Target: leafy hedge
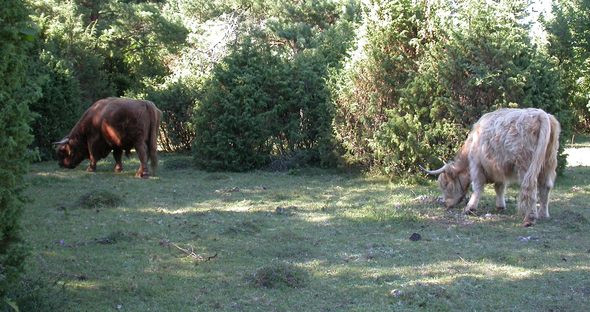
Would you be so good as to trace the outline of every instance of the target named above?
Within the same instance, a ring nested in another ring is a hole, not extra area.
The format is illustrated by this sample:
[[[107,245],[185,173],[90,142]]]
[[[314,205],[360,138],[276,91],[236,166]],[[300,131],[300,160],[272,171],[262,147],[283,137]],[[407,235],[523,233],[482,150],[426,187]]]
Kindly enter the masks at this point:
[[[36,85],[40,98],[29,105],[30,110],[36,115],[31,125],[34,140],[30,148],[38,149],[41,159],[56,159],[55,146],[50,143],[60,140],[69,133],[84,111],[80,103],[80,87],[78,81],[72,75],[72,69],[67,64],[66,60],[61,59],[47,51],[42,51],[37,55],[31,56],[31,65],[29,69],[29,77],[35,77],[38,83]]]
[[[201,99],[197,103],[193,121],[196,138],[193,147],[195,161],[202,169],[242,171],[263,167],[271,162],[279,160],[289,164],[331,166],[336,162],[335,148],[331,126],[333,118],[327,81],[330,71],[338,68],[345,57],[354,37],[355,3],[347,3],[344,10],[330,1],[306,1],[304,5],[315,9],[303,9],[298,5],[284,4],[283,11],[276,19],[270,19],[266,30],[251,31],[251,35],[243,36],[233,44],[227,56],[214,68],[209,82],[205,83]]]
[[[381,2],[377,5],[364,7],[365,44],[361,45],[339,76],[332,79],[333,101],[336,110],[334,128],[338,140],[344,148],[343,158],[369,170],[414,180],[418,178],[418,165],[437,167],[454,157],[474,123],[485,113],[503,107],[539,107],[555,115],[560,121],[565,133],[570,129],[570,117],[565,106],[559,72],[549,58],[537,49],[530,41],[527,29],[514,18],[514,7],[506,7],[498,3],[492,4],[469,2],[458,8],[444,6],[431,6],[409,1]]]
[[[15,0],[7,0],[0,3],[0,78],[0,134],[0,307],[7,301],[6,296],[23,270],[25,257],[27,253],[20,233],[20,218],[23,212],[24,200],[22,193],[25,186],[23,177],[27,170],[28,158],[27,145],[31,142],[32,138],[28,124],[32,117],[27,105],[33,100],[31,93],[26,91],[27,41],[32,40],[35,32],[34,24],[30,23],[27,10],[21,1]]]
[[[259,167],[265,164],[272,148],[269,141],[271,134],[271,125],[275,120],[271,113],[273,107],[283,105],[284,98],[282,94],[288,86],[282,80],[284,67],[281,59],[271,53],[269,45],[258,44],[247,38],[242,45],[214,69],[214,78],[204,91],[205,95],[202,101],[198,104],[194,120],[197,135],[194,146],[194,154],[197,164],[206,170],[220,170],[243,171]]]
[[[160,129],[162,135],[160,137],[160,144],[163,150],[167,152],[184,151],[190,151],[195,135],[191,121],[195,104],[199,96],[200,89],[203,83],[191,77],[168,82],[160,86],[148,91],[146,99],[152,101],[163,113]]]

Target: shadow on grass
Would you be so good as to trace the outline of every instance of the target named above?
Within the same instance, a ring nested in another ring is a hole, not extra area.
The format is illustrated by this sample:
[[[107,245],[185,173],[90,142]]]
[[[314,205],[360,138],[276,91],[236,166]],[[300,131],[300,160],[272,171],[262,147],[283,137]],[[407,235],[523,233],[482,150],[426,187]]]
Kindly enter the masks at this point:
[[[162,171],[157,179],[142,180],[114,173],[61,172],[39,163],[30,174],[33,203],[23,219],[26,236],[36,254],[31,259],[30,275],[49,276],[56,272],[88,277],[84,280],[72,278],[60,284],[72,299],[66,309],[84,311],[89,305],[98,309],[123,309],[131,311],[164,310],[321,310],[328,311],[367,310],[375,311],[404,310],[578,310],[587,305],[590,294],[587,233],[590,212],[583,201],[588,199],[587,167],[573,168],[558,180],[550,211],[553,217],[530,228],[519,228],[520,218],[513,216],[516,202],[509,203],[508,211],[500,214],[489,208],[494,202],[493,192],[486,192],[479,216],[458,215],[461,208],[449,211],[435,202],[439,192],[434,184],[427,186],[398,185],[357,177],[342,176],[326,171],[307,176],[264,172],[242,173],[205,173],[184,168]],[[101,210],[71,209],[65,214],[57,208],[72,203],[81,195],[97,188],[119,193],[126,200],[119,206]],[[278,266],[303,272],[305,282],[291,287],[266,287],[261,272],[279,274],[272,279],[289,281],[289,270],[275,270]],[[413,233],[421,234],[421,241],[409,240]],[[115,243],[95,243],[110,236]],[[509,198],[518,192],[517,188],[509,190]]]

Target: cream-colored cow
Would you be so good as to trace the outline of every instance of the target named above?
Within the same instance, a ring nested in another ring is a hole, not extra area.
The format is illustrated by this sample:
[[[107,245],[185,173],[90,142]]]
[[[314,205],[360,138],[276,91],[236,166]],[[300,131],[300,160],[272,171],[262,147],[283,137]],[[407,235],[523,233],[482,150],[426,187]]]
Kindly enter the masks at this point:
[[[485,184],[494,184],[497,197],[496,206],[501,209],[505,208],[504,192],[509,183],[518,181],[521,185],[517,211],[524,216],[523,226],[530,226],[535,224],[538,218],[549,218],[548,206],[550,194],[556,177],[557,157],[561,127],[556,118],[540,109],[502,109],[483,115],[475,125],[455,160],[434,171],[423,170],[430,174],[439,175],[438,184],[443,193],[443,201],[448,208],[456,206],[465,196],[471,183],[473,192],[463,214],[476,210]],[[537,212],[537,194],[540,201],[540,208]]]

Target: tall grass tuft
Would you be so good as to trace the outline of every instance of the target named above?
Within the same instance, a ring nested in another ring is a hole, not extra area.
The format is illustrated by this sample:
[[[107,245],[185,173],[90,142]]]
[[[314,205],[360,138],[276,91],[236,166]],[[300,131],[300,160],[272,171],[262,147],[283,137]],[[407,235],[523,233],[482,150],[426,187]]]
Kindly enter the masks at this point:
[[[56,277],[44,278],[39,277],[35,278],[25,277],[21,279],[9,293],[8,296],[14,306],[2,306],[2,301],[0,301],[0,311],[14,311],[14,307],[18,307],[18,311],[61,311],[68,304],[71,299],[66,291],[66,286],[62,283],[60,275]]]
[[[257,271],[257,272],[254,276],[255,285],[270,288],[282,289],[289,288],[298,288],[304,286],[309,278],[309,274],[306,270],[290,264],[283,263],[280,263],[265,267]]]
[[[117,194],[111,192],[107,190],[94,190],[84,194],[79,198],[78,202],[75,206],[89,209],[102,208],[110,208],[119,206],[123,201],[121,197]]]

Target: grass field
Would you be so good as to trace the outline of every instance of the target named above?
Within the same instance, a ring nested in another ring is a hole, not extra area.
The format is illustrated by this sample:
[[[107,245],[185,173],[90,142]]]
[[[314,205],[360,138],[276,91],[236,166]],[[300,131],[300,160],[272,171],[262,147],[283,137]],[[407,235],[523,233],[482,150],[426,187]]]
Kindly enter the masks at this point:
[[[25,278],[13,295],[22,311],[443,311],[587,311],[590,302],[590,167],[570,167],[557,180],[550,207],[551,218],[529,228],[520,227],[521,217],[514,216],[518,187],[509,188],[507,212],[497,212],[494,207],[493,187],[488,188],[477,215],[460,216],[461,207],[449,211],[438,203],[439,192],[434,182],[421,186],[406,185],[373,178],[312,169],[288,172],[210,173],[194,170],[188,157],[162,155],[159,175],[148,180],[133,178],[139,163],[133,158],[126,160],[126,172],[114,174],[112,156],[100,163],[96,173],[85,173],[85,163],[73,170],[59,169],[55,163],[37,163],[30,166],[27,194],[31,200],[22,219],[23,231],[30,250]]]

